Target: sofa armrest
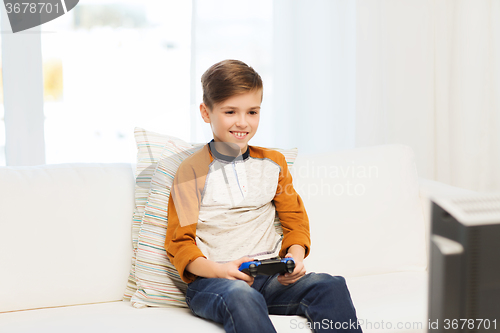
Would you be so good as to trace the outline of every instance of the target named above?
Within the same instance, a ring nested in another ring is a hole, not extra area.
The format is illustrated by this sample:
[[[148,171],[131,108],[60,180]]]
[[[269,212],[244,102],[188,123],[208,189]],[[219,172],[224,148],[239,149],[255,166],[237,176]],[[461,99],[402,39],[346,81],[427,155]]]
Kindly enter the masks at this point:
[[[419,177],[419,194],[424,220],[425,226],[425,230],[427,258],[429,258],[430,246],[430,238],[431,216],[431,204],[430,197],[437,195],[459,195],[476,194],[476,191],[469,190],[453,186],[440,182],[432,180]]]

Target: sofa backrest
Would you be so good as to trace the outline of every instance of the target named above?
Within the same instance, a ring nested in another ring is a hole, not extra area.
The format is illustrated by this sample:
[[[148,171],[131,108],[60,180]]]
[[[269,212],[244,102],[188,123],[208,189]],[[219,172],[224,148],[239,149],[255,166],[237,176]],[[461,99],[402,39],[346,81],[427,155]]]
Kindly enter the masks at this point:
[[[425,270],[427,262],[424,219],[418,191],[418,180],[413,152],[409,146],[397,144],[361,148],[307,156],[299,154],[291,172],[294,179],[294,186],[304,202],[309,217],[311,233],[311,254],[306,260],[306,267],[309,271],[326,272],[336,275],[353,276],[413,270]]]
[[[0,167],[0,312],[46,307],[121,300],[124,292],[132,258],[131,221],[134,205],[134,176],[131,164],[64,164],[27,167]]]

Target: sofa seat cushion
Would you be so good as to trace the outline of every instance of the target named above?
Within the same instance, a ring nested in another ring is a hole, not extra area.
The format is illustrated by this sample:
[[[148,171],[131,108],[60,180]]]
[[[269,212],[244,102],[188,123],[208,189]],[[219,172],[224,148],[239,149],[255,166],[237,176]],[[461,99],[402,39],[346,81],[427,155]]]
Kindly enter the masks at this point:
[[[384,274],[361,276],[346,278],[346,281],[351,294],[351,297],[356,308],[358,320],[360,321],[364,333],[397,332],[413,333],[420,332],[426,332],[425,328],[427,325],[427,305],[428,271],[422,271],[420,272],[400,272]],[[392,329],[388,328],[390,325]]]
[[[56,333],[64,333],[115,332],[126,333],[149,332],[183,332],[224,333],[222,325],[196,317],[186,308],[163,308],[153,307],[142,309],[136,309],[127,301],[114,302],[24,311],[5,313],[0,313],[0,332],[19,333],[45,332]],[[278,316],[272,315],[271,319],[278,332],[310,332],[306,327],[306,319],[298,316]],[[290,329],[291,319],[297,328],[299,324],[305,329]]]
[[[164,331],[173,332],[224,332],[222,326],[200,318],[194,317],[188,308],[156,308],[136,309],[128,302],[113,302],[4,313],[0,313],[0,332],[18,333],[31,332],[71,333],[105,332],[135,333],[141,331],[155,332],[164,327]],[[391,332],[420,333],[425,331],[421,325],[427,324],[427,272],[402,272],[346,278],[353,302],[356,307],[358,319],[363,320],[362,328],[365,333]],[[272,315],[271,319],[278,332],[310,332],[305,318],[297,316],[280,316]],[[386,327],[391,322],[393,329],[382,329],[378,326],[383,322]],[[397,328],[398,323],[402,323],[401,328]],[[370,328],[368,322],[372,323]]]

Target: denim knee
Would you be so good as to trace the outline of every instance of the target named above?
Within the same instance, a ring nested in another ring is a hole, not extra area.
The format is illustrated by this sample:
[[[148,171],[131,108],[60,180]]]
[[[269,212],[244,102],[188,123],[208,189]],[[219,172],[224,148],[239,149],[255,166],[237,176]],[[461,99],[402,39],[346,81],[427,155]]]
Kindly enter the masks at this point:
[[[224,317],[234,324],[239,323],[246,327],[252,327],[255,318],[263,318],[268,315],[267,305],[264,296],[256,290],[252,288],[245,282],[240,280],[231,284],[224,294],[225,312]]]
[[[263,296],[256,290],[243,281],[214,278],[200,278],[188,286],[186,297],[186,301],[193,314],[222,324],[227,332],[251,332],[269,332],[274,331],[272,323],[269,318],[266,302]],[[255,317],[260,319],[256,322]]]
[[[325,273],[315,273],[315,275],[311,282],[315,285],[316,290],[320,291],[325,294],[332,294],[337,295],[342,294],[346,294],[350,296],[346,282],[345,278],[342,276],[333,276],[329,274]]]
[[[325,273],[323,278],[328,288],[333,291],[334,294],[339,295],[344,295],[345,299],[347,300],[349,305],[353,308],[354,312],[354,305],[351,298],[350,294],[345,278],[342,276],[333,276]]]
[[[325,277],[325,280],[337,287],[346,287],[346,281],[344,277],[342,276],[334,276],[324,273]]]
[[[241,280],[238,280],[233,282],[227,290],[226,294],[224,298],[228,306],[234,305],[239,308],[245,307],[246,305],[250,306],[261,305],[266,305],[265,299],[263,295],[256,290],[252,288],[245,282]]]
[[[333,276],[327,273],[311,273],[314,274],[314,282],[320,284],[333,285],[331,286],[341,287],[346,286],[346,281],[344,277],[342,276]]]

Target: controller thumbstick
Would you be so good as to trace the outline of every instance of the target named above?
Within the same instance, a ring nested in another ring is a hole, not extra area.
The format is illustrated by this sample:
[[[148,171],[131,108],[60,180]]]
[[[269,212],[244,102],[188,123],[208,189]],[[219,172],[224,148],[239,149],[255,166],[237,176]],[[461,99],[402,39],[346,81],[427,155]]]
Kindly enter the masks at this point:
[[[257,265],[254,263],[253,263],[249,265],[249,272],[252,277],[256,277],[257,275]]]
[[[293,260],[288,260],[286,264],[286,268],[288,273],[293,273],[295,266],[295,264]]]

